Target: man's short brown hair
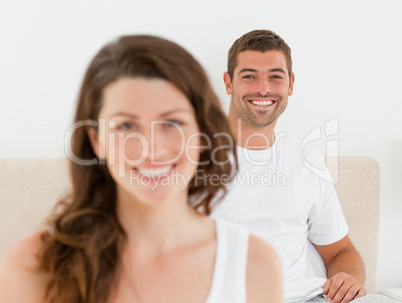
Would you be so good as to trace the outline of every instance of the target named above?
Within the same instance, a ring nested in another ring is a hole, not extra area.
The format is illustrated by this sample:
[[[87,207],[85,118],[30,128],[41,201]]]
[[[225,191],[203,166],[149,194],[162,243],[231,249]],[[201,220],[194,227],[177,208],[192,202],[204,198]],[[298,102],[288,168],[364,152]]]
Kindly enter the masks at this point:
[[[282,51],[285,57],[288,71],[290,79],[292,72],[292,68],[291,49],[287,44],[280,36],[269,30],[254,30],[245,34],[235,41],[232,46],[229,50],[228,54],[227,71],[232,81],[233,75],[238,62],[237,63],[238,54],[242,52],[247,50],[264,52],[274,50]]]

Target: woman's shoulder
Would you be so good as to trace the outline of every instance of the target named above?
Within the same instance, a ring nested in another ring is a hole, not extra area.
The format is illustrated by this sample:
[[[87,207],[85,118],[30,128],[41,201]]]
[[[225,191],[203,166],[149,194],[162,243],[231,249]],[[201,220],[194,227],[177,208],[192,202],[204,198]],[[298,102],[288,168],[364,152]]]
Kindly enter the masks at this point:
[[[46,232],[42,230],[23,237],[12,243],[7,249],[2,260],[2,264],[13,266],[17,268],[24,269],[31,269],[35,268],[39,265],[41,246],[42,248],[42,235]]]
[[[45,284],[47,280],[46,275],[42,274],[39,270],[42,242],[41,237],[45,231],[39,231],[22,238],[11,244],[6,251],[0,263],[0,302],[43,302],[43,297]]]
[[[265,265],[276,266],[281,267],[281,262],[279,256],[274,248],[267,242],[261,238],[255,235],[250,234],[249,239],[248,262],[255,263],[260,263],[262,262],[267,264]]]
[[[247,262],[247,302],[283,302],[283,290],[282,267],[280,257],[272,246],[264,240],[254,235],[249,235],[249,242]]]

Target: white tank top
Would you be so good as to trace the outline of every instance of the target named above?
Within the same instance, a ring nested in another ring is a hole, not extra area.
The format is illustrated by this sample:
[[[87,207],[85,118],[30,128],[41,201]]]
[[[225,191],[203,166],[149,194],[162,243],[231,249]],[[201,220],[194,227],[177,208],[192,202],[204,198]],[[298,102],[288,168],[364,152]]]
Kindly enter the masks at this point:
[[[246,278],[247,260],[249,236],[248,232],[242,227],[220,219],[215,219],[216,224],[217,242],[217,249],[213,275],[211,288],[207,299],[204,303],[220,303],[224,302],[239,303],[246,303]]]

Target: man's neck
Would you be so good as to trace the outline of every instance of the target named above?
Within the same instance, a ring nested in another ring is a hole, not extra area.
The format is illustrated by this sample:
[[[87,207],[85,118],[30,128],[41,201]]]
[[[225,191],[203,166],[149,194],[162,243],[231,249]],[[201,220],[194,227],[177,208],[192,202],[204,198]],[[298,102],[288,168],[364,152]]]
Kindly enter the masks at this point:
[[[261,150],[269,148],[274,144],[275,140],[274,128],[277,121],[265,127],[257,127],[253,126],[248,123],[243,121],[235,116],[228,115],[231,130],[238,145],[244,148],[252,150]]]

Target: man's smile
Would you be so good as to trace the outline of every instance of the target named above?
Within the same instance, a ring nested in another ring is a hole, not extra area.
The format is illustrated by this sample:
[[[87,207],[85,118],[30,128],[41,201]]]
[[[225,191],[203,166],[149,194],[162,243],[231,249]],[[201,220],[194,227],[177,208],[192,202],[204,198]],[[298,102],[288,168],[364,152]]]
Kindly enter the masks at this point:
[[[269,106],[275,103],[277,101],[273,100],[248,100],[248,102],[254,105],[259,106]]]

